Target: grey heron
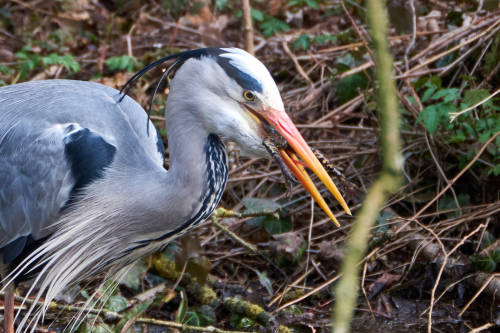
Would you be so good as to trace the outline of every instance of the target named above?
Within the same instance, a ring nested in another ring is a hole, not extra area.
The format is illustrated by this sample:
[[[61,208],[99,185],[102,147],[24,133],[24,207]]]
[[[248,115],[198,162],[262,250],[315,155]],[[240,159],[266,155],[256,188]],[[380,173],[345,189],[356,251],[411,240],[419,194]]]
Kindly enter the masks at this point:
[[[168,61],[174,61],[168,71],[175,71],[170,87],[165,114],[170,162],[169,171],[165,170],[163,144],[147,114],[133,99],[114,89],[96,83],[66,80],[52,80],[22,83],[0,88],[0,250],[4,289],[26,278],[34,279],[29,295],[37,285],[36,301],[43,295],[45,307],[36,312],[34,323],[42,316],[50,301],[65,288],[103,272],[116,272],[145,255],[164,247],[167,243],[200,223],[212,213],[220,201],[229,173],[224,141],[236,142],[244,156],[269,157],[270,153],[264,143],[269,137],[273,140],[282,161],[306,188],[332,220],[337,221],[303,167],[308,166],[330,190],[346,212],[350,214],[348,206],[326,172],[286,113],[278,88],[265,66],[253,56],[238,48],[205,48],[183,52],[160,59],[133,76],[127,88],[150,69]],[[18,324],[18,331],[27,326],[33,306]],[[6,304],[12,304],[12,292],[9,292]],[[13,316],[6,311],[5,318]]]

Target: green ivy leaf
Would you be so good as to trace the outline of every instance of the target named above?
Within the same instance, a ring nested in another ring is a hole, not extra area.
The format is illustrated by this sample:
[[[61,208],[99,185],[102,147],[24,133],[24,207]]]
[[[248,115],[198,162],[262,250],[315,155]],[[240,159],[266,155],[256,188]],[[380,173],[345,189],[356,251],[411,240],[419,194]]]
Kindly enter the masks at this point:
[[[147,268],[143,260],[140,260],[133,264],[133,265],[127,272],[124,277],[120,280],[120,284],[125,286],[132,290],[139,291],[139,289],[141,285],[141,279],[142,275],[147,269]]]
[[[452,128],[450,122],[449,123],[450,117],[450,113],[452,113],[458,111],[456,106],[454,104],[448,103],[443,103],[439,103],[437,106],[437,110],[439,114],[441,124],[445,125],[446,126],[450,129]]]
[[[316,9],[318,8],[318,1],[316,0],[293,0],[288,3],[289,8],[290,7],[297,6],[307,6],[311,8]]]
[[[437,129],[439,124],[439,120],[440,116],[436,107],[436,105],[432,105],[425,107],[420,114],[417,119],[417,121],[421,121],[423,119],[424,126],[431,135],[433,135]]]
[[[28,45],[23,47],[21,51],[15,53],[16,57],[20,60],[21,64],[19,70],[21,79],[25,79],[26,75],[41,65],[41,58],[39,54],[34,53],[30,53],[31,47]]]
[[[461,123],[461,124],[465,130],[468,136],[475,137],[475,132],[471,125],[469,123],[465,122]]]
[[[185,319],[183,323],[187,325],[200,326],[200,318],[198,314],[194,311],[188,311],[186,314]]]
[[[500,263],[500,249],[497,249],[491,252],[490,256],[497,264]]]
[[[223,10],[227,7],[229,6],[230,8],[230,1],[228,0],[216,0],[215,3],[218,10]]]
[[[351,53],[347,53],[343,56],[339,57],[336,58],[335,63],[338,64],[342,64],[346,66],[346,67],[350,69],[350,68],[355,67],[356,63],[356,61],[354,57]]]
[[[435,92],[437,89],[437,87],[429,83],[427,83],[424,85],[428,87],[427,88],[424,92],[421,99],[422,102],[426,102]]]
[[[271,235],[284,233],[288,232],[292,230],[292,224],[290,220],[288,219],[281,219],[277,220],[271,217],[266,217],[263,221],[262,223],[266,231]]]
[[[454,197],[445,195],[446,196],[443,196],[439,202],[439,210],[449,210],[458,208],[455,201]],[[468,194],[458,194],[457,197],[458,202],[460,206],[465,206],[469,204],[470,204],[470,195]]]
[[[213,325],[217,323],[217,320],[215,310],[211,306],[207,305],[203,305],[198,308],[197,307],[196,313],[198,314],[200,322],[200,326],[204,326]]]
[[[290,30],[290,27],[284,22],[278,19],[272,17],[268,19],[266,16],[266,20],[259,26],[262,31],[264,36],[267,38],[275,34],[282,32],[286,32]]]
[[[489,131],[482,132],[479,136],[478,140],[482,143],[484,143],[491,137],[493,133],[492,132],[488,130]]]
[[[417,119],[418,122],[424,120],[424,125],[427,130],[431,135],[435,133],[440,123],[448,129],[451,129],[453,125],[449,123],[450,113],[454,112],[458,109],[454,104],[448,103],[439,103],[426,106],[419,115]]]
[[[495,166],[491,168],[488,172],[488,174],[493,174],[495,176],[499,176],[500,174],[500,164],[496,164]]]
[[[322,35],[318,35],[314,37],[314,42],[321,45],[327,43],[334,43],[337,41],[337,37],[333,35],[328,34],[324,34]]]
[[[351,75],[344,78],[336,83],[336,94],[339,99],[340,103],[344,103],[350,100],[355,97],[359,94],[359,90],[364,90],[367,86],[366,76],[361,73]]]
[[[318,1],[316,0],[305,0],[306,4],[310,7],[316,9],[318,8]]]
[[[264,19],[264,14],[260,11],[256,9],[252,8],[251,9],[251,15],[254,21],[262,22]]]
[[[303,50],[307,50],[309,47],[311,43],[311,37],[307,34],[302,34],[293,42],[292,47],[292,49],[295,51],[301,48]]]
[[[42,62],[44,66],[57,65],[61,65],[69,71],[72,72],[78,72],[80,69],[80,64],[74,59],[72,55],[67,54],[62,56],[55,53],[52,53],[42,58]]]
[[[81,290],[80,293],[85,299],[89,299],[90,296],[86,290]]]
[[[495,271],[496,270],[497,262],[495,262],[494,258],[490,256],[482,256],[476,255],[478,256],[471,256],[470,258],[473,264],[480,270],[484,272],[490,273]]]
[[[120,312],[128,307],[128,302],[126,298],[122,296],[118,295],[114,295],[109,298],[107,302],[106,307],[108,310],[116,312]]]
[[[432,97],[433,100],[437,100],[443,98],[443,102],[446,103],[457,100],[459,98],[460,92],[459,94],[459,89],[455,88],[451,88],[449,89],[441,89],[436,92]]]
[[[134,70],[139,63],[135,57],[126,55],[122,55],[122,56],[111,57],[107,59],[106,58],[105,64],[111,71],[122,70],[126,70],[130,72],[134,71]]]
[[[5,65],[1,65],[0,63],[0,73],[6,75],[11,75],[12,73],[12,69],[11,69],[7,66]]]
[[[267,211],[274,211],[278,210],[281,206],[276,202],[270,199],[266,199],[249,197],[242,198],[242,202],[246,209],[245,210],[246,213],[250,212]]]
[[[471,90],[466,90],[464,93],[463,103],[467,105],[467,106],[471,106],[490,96],[489,90],[485,89],[469,89]],[[492,101],[491,100],[484,104],[482,105],[489,104],[487,103]]]
[[[463,131],[464,130],[457,130],[456,132],[451,135],[447,141],[447,143],[460,143],[466,141],[466,137]]]

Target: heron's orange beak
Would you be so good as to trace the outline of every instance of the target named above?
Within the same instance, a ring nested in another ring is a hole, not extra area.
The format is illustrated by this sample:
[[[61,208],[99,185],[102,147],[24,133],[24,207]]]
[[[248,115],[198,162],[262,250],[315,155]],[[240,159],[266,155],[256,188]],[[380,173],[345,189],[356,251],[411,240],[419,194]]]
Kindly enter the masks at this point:
[[[267,121],[289,144],[289,148],[280,149],[280,153],[286,165],[295,176],[303,185],[322,209],[332,220],[338,226],[340,225],[306,171],[305,166],[312,170],[331,192],[347,214],[351,215],[350,210],[341,194],[321,163],[316,157],[306,142],[285,111],[281,111],[267,107],[264,107],[259,110],[251,110]]]

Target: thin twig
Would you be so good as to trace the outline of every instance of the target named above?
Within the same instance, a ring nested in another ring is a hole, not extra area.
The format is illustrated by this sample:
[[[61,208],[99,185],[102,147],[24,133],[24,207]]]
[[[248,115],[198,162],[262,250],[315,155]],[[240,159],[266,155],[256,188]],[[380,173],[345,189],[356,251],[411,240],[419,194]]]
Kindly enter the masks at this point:
[[[468,333],[478,333],[495,326],[497,326],[493,323],[487,323],[485,324],[475,328],[471,329]]]
[[[484,228],[484,224],[478,225],[478,227],[461,239],[461,241],[454,246],[449,252],[446,252],[444,246],[436,234],[436,238],[439,242],[442,247],[443,251],[444,259],[442,263],[435,282],[431,292],[431,297],[429,310],[428,315],[428,321],[427,332],[432,333],[432,315],[435,299],[435,294],[445,268],[449,258],[458,248],[464,244],[466,240],[483,228]]]
[[[242,0],[242,8],[244,23],[244,28],[245,44],[245,48],[247,52],[253,55],[255,54],[254,49],[254,34],[253,30],[251,10],[250,1],[248,0]]]
[[[132,38],[133,31],[135,30],[136,26],[134,23],[126,36],[127,46],[127,53],[129,57],[133,57],[133,53]]]
[[[490,138],[481,148],[472,160],[452,179],[448,185],[443,188],[440,192],[414,215],[411,219],[413,220],[420,216],[424,212],[450,188],[476,161],[481,155],[490,143],[494,141],[500,134],[500,130]]]
[[[362,43],[365,47],[369,55],[372,60],[372,64],[376,63],[375,62],[375,57],[371,49],[370,48],[367,40],[364,33],[361,30],[348,10],[345,5],[344,0],[341,0],[340,3],[342,7],[344,12],[349,19],[359,38],[361,39]]]
[[[289,56],[293,63],[298,73],[309,85],[311,87],[314,85],[312,81],[305,71],[304,70],[297,59],[297,58],[289,48],[287,43],[286,41],[282,41],[282,47],[285,53]]]
[[[314,220],[314,200],[315,199],[311,198],[310,213],[310,219],[308,235],[307,242],[307,254],[305,271],[306,273],[309,269],[310,256],[311,244],[312,232]],[[304,284],[305,286],[307,280],[305,278],[304,280]]]
[[[454,121],[457,117],[474,109],[483,104],[494,97],[495,96],[500,93],[500,88],[493,93],[487,97],[473,105],[463,110],[456,112],[453,113],[449,113],[450,117],[450,123]]]
[[[404,57],[405,66],[405,70],[408,71],[409,67],[409,65],[408,58],[411,51],[415,45],[416,38],[417,34],[417,27],[416,23],[417,19],[416,16],[416,12],[414,2],[414,0],[409,0],[410,10],[411,8],[412,20],[412,31],[411,38],[410,42],[405,50]]]
[[[297,285],[303,281],[313,270],[314,272],[314,268],[311,268],[290,284],[279,294],[274,297],[267,305],[269,307],[271,306],[278,301],[281,301],[286,293],[291,290],[291,288]]]
[[[461,311],[460,310],[459,316],[462,316],[467,309],[482,292],[490,283],[494,278],[499,277],[500,277],[500,274],[496,273],[498,274],[491,274],[489,278],[488,278],[474,295],[467,303]]]
[[[500,20],[489,27],[484,31],[472,37],[458,45],[455,46],[426,60],[407,71],[403,73],[404,75],[415,71],[430,64],[459,49],[466,46],[487,34],[491,31],[498,28],[498,25],[500,25]]]
[[[433,148],[430,142],[429,135],[426,130],[425,135],[425,140],[430,153],[431,157],[433,160],[439,173],[446,183],[449,184],[450,182],[444,171],[441,166],[435,154],[434,153]],[[460,204],[458,200],[457,196],[453,187],[451,186],[450,188],[457,208],[460,209]]]
[[[217,218],[214,214],[212,217],[212,222],[215,226],[221,230],[233,239],[238,243],[249,250],[254,253],[258,253],[258,248],[253,245],[247,242],[231,231],[226,227],[221,224],[217,221]]]
[[[375,316],[371,305],[365,289],[365,282],[367,267],[368,262],[365,262],[363,266],[363,268],[361,280],[361,289],[366,302],[369,309],[371,315],[373,320],[375,320]]]
[[[303,300],[325,288],[329,286],[343,276],[341,275],[343,274],[338,274],[316,287],[307,292],[306,294],[302,295],[296,299],[290,301],[281,306],[277,309],[276,308],[275,312],[278,312],[286,308]],[[379,248],[375,248],[375,249],[363,258],[358,264],[359,265],[364,262],[370,258],[378,251],[379,251]]]

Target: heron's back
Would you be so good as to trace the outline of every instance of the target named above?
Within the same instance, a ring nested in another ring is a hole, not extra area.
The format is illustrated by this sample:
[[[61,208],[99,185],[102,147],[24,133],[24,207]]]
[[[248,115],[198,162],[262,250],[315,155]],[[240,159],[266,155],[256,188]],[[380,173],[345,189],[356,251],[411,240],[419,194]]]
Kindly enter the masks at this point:
[[[77,186],[87,186],[98,177],[104,177],[106,167],[121,165],[145,169],[150,163],[160,167],[163,163],[162,143],[150,122],[150,135],[146,133],[147,117],[143,109],[133,100],[127,97],[118,104],[119,92],[112,88],[90,82],[63,80],[29,82],[0,88],[0,252],[14,256],[31,241],[40,239],[51,233],[48,227],[56,221],[71,200]]]

